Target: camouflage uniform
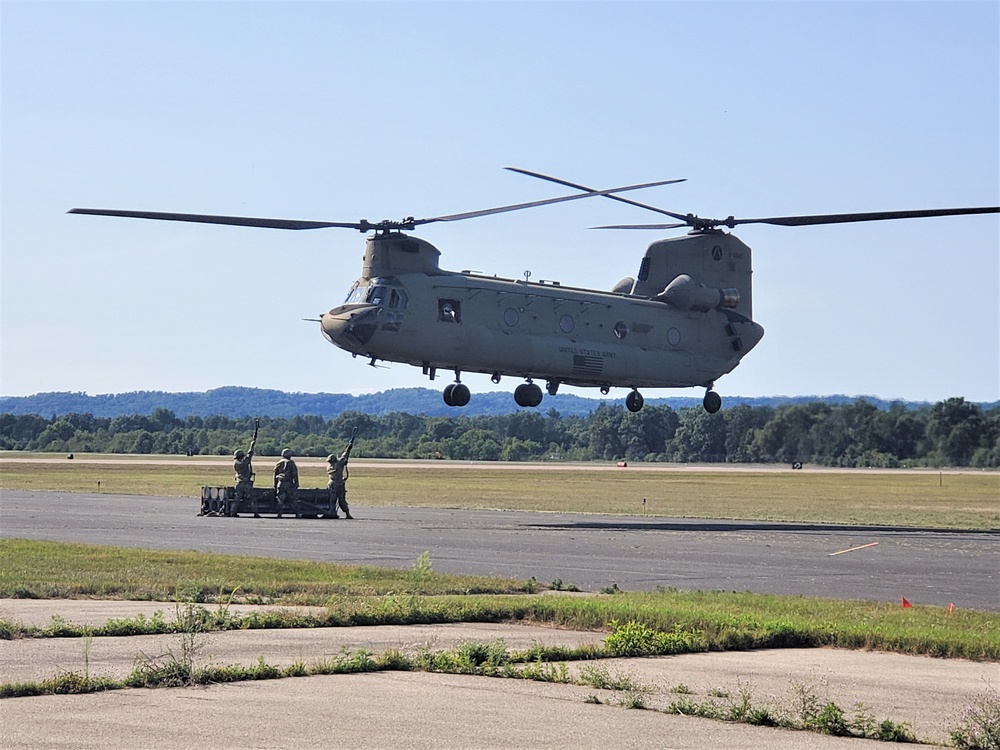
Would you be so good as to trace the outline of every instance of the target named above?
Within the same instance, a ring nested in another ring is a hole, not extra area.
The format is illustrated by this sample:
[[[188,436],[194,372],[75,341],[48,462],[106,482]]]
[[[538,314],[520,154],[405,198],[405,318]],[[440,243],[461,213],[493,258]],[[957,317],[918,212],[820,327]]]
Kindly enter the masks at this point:
[[[328,466],[327,471],[329,479],[327,487],[330,494],[330,514],[332,518],[339,518],[338,507],[343,510],[347,519],[353,519],[346,498],[346,481],[349,475],[347,469],[349,449],[338,457],[334,454],[330,454],[327,459]]]
[[[230,515],[237,516],[237,509],[242,500],[251,500],[254,517],[259,517],[256,501],[252,492],[254,477],[252,462],[255,445],[255,439],[253,439],[246,453],[240,450],[236,451],[234,455],[235,489],[235,497]]]
[[[283,508],[294,510],[293,506],[296,498],[299,481],[297,466],[291,458],[292,452],[288,449],[283,449],[282,458],[276,465],[274,471],[274,479],[275,497],[279,507],[278,517],[282,516]]]

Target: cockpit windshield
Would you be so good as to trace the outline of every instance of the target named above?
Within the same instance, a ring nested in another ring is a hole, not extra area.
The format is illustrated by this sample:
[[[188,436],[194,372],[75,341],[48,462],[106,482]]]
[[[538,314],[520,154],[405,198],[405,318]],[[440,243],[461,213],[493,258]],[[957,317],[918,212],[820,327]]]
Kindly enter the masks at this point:
[[[364,286],[359,283],[353,285],[344,304],[370,304],[393,309],[404,309],[408,302],[408,296],[401,284],[394,279],[382,278],[372,280],[371,286]]]
[[[365,296],[369,288],[370,287],[362,286],[356,282],[350,290],[344,304],[362,304],[365,300]]]

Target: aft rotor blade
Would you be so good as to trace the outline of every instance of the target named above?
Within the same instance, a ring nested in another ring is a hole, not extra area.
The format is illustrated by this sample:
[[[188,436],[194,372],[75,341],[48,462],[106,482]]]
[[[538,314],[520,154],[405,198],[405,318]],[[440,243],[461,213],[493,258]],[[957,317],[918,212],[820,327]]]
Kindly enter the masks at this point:
[[[565,196],[475,211],[430,218],[412,220],[415,225],[437,222],[455,221],[536,207],[586,198],[602,196],[615,198],[615,193],[626,192],[680,182],[684,179],[674,179],[613,188],[605,190],[596,190],[580,186],[570,186],[587,192]]]
[[[507,170],[581,190],[591,191],[591,188],[547,175],[515,167],[506,167]],[[680,220],[684,220],[686,216],[616,195],[605,195],[610,199],[662,214]],[[688,225],[686,223],[678,225],[661,225],[660,228],[674,228]],[[671,183],[686,181],[685,179],[672,180]]]
[[[932,217],[1000,213],[1000,207],[970,207],[962,208],[911,210],[880,212],[794,216],[746,219],[739,219],[732,217],[724,219],[715,219],[703,218],[692,215],[676,215],[685,220],[679,224],[645,224],[611,225],[591,227],[595,229],[622,229],[663,230],[689,226],[697,230],[707,230],[722,226],[733,228],[739,225],[756,224],[766,224],[782,226],[801,226]]]
[[[74,208],[67,213],[119,217],[230,225],[251,227],[299,230],[334,227],[360,229],[368,222],[327,222],[228,216],[124,210],[104,209]]]
[[[963,208],[912,210],[839,214],[795,216],[751,219],[728,219],[719,221],[718,224],[730,227],[743,224],[759,223],[783,226],[799,226],[889,220],[912,218],[934,217],[979,214],[1000,213],[1000,207],[971,207]]]

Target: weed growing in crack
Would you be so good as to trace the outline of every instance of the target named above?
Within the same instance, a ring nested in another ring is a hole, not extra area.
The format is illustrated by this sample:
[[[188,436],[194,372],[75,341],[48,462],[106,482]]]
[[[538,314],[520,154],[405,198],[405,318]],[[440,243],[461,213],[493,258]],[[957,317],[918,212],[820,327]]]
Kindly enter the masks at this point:
[[[570,680],[568,668],[564,662],[556,663],[543,662],[539,661],[520,666],[510,665],[504,672],[504,676],[544,682],[567,684]]]
[[[962,713],[961,722],[949,733],[953,744],[961,750],[1000,750],[1000,692],[992,688],[975,696]]]

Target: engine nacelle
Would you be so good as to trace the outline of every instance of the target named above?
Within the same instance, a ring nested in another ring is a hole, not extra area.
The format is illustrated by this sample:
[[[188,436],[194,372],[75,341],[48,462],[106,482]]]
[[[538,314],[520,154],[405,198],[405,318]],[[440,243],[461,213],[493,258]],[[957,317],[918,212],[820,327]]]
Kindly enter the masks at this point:
[[[681,274],[674,278],[656,298],[680,310],[706,312],[716,308],[734,308],[738,306],[740,301],[739,291],[734,288],[717,288],[709,287],[693,279],[687,274]]]

